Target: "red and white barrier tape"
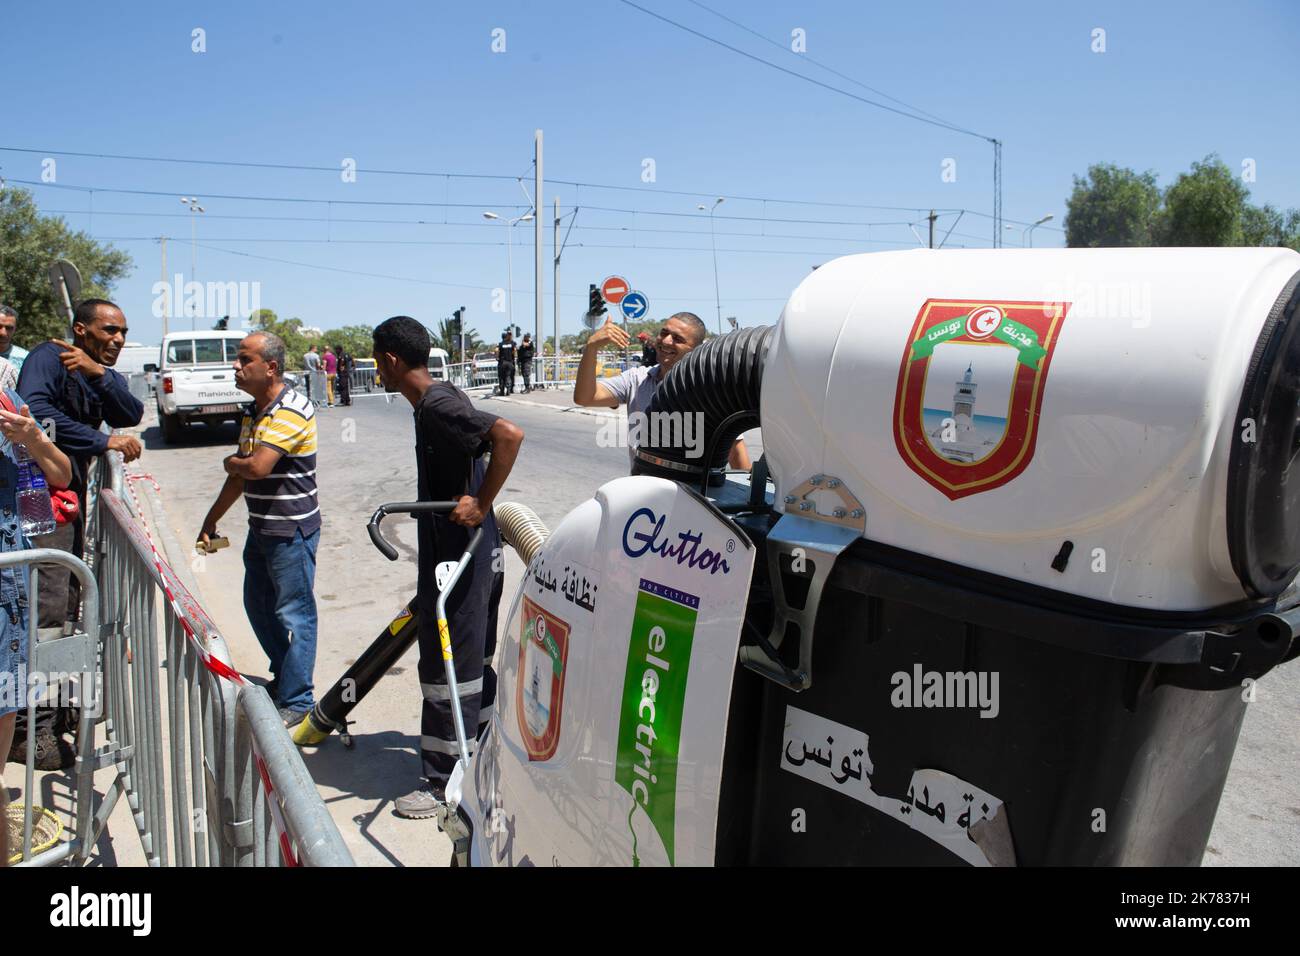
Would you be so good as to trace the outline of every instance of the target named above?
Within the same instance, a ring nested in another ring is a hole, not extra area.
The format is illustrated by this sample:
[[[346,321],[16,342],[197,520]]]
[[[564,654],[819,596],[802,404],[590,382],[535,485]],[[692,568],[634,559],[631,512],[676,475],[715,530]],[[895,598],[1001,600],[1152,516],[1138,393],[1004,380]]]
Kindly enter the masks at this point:
[[[140,523],[152,552],[156,569],[166,597],[189,642],[204,665],[212,673],[240,686],[251,684],[243,675],[212,655],[199,639],[167,583],[170,569],[158,551],[147,523],[142,518]],[[273,826],[282,857],[288,866],[295,867],[300,865],[292,846],[266,765],[254,739],[250,738],[257,767],[271,812]],[[124,471],[126,487],[134,501],[137,518],[142,514],[141,504],[134,486],[135,481],[148,480],[157,493],[161,494],[161,488],[154,477],[147,473],[128,473]]]

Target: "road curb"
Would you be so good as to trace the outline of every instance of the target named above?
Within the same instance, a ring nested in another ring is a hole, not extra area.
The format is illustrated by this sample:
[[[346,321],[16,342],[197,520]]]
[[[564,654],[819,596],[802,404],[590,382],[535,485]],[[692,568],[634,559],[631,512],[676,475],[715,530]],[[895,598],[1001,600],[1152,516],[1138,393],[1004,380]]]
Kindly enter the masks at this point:
[[[554,404],[514,398],[510,396],[486,396],[489,398],[511,403],[550,409],[562,413],[573,413],[605,418],[616,418],[620,417],[617,412],[609,410],[594,409],[577,406],[558,406]]]

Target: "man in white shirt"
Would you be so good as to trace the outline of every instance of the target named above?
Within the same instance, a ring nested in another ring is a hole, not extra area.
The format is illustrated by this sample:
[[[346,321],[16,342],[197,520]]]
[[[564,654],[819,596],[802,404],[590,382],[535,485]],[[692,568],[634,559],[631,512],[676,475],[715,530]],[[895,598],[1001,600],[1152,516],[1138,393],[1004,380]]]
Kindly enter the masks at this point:
[[[704,341],[708,331],[703,322],[694,313],[680,312],[665,321],[654,341],[658,364],[650,367],[641,366],[630,368],[613,378],[597,381],[595,373],[597,351],[607,347],[621,350],[627,346],[629,340],[626,332],[609,319],[588,338],[577,372],[573,399],[578,406],[616,408],[626,403],[629,416],[646,412],[663,377],[684,355]],[[729,452],[728,463],[732,468],[750,471],[751,462],[743,440],[739,437]],[[636,440],[640,431],[629,427],[629,460],[635,464]]]

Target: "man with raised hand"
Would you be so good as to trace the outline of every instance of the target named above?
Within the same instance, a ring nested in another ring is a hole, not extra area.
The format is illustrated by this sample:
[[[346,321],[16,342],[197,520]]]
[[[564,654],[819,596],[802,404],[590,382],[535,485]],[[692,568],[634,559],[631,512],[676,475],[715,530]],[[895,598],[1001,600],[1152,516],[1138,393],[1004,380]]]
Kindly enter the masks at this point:
[[[708,334],[704,323],[694,313],[678,312],[664,322],[654,343],[658,363],[650,367],[635,366],[612,378],[598,381],[595,374],[597,353],[606,346],[622,351],[630,342],[627,333],[610,318],[590,336],[585,346],[577,372],[573,397],[578,406],[616,408],[626,403],[630,422],[633,415],[645,415],[664,376],[690,351],[702,343]],[[742,438],[738,438],[729,453],[728,463],[734,468],[749,471],[752,465]],[[643,429],[628,427],[629,462],[635,464],[637,441]]]

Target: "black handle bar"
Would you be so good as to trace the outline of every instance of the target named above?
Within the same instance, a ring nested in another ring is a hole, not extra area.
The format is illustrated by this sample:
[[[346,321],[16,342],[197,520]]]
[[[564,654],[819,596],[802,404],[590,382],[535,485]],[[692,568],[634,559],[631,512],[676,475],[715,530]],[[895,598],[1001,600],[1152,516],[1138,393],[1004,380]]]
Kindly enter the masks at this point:
[[[396,561],[399,555],[396,549],[384,539],[380,531],[380,524],[384,518],[391,514],[450,513],[457,505],[456,501],[433,502],[391,502],[382,505],[373,513],[367,525],[367,531],[374,546],[391,561]],[[467,553],[476,550],[484,532],[481,525],[474,530],[466,549]]]

